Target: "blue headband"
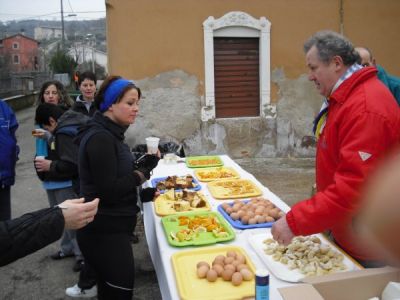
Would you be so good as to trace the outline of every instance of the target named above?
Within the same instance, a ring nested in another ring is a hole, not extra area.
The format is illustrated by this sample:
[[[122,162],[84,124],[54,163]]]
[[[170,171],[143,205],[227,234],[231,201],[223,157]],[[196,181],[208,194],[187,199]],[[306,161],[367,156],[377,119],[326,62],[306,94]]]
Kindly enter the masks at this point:
[[[114,81],[108,86],[104,94],[104,100],[100,105],[100,112],[104,112],[108,110],[109,107],[116,102],[116,101],[121,94],[124,89],[129,85],[134,85],[134,83],[135,82],[124,79],[121,78]]]

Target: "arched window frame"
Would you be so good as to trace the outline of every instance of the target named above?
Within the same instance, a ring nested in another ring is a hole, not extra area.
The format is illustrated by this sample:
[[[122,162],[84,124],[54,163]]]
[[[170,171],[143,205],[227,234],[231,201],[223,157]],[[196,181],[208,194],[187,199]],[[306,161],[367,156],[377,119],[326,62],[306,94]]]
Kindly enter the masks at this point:
[[[260,50],[260,66],[259,64],[260,74],[259,82],[260,90],[260,117],[266,117],[265,112],[270,103],[270,31],[271,23],[265,17],[261,17],[258,20],[246,13],[238,11],[234,11],[226,14],[220,18],[215,20],[213,16],[208,17],[203,23],[204,41],[205,69],[205,105],[202,109],[202,121],[206,121],[215,119],[215,97],[214,74],[214,37],[258,37]]]

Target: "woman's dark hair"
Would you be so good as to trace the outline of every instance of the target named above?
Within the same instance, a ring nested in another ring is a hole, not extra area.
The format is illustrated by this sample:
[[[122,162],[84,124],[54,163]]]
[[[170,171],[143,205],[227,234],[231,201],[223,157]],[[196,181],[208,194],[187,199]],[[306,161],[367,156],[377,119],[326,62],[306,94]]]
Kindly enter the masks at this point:
[[[100,106],[101,104],[104,100],[104,94],[109,85],[116,80],[123,78],[120,76],[109,76],[104,80],[99,89],[95,97],[94,103],[96,108],[100,111]],[[115,102],[116,103],[120,102],[121,98],[122,99],[126,92],[132,89],[136,89],[138,93],[138,98],[141,99],[142,94],[140,88],[133,84],[133,83],[128,85],[127,85],[122,91]]]
[[[54,85],[56,88],[59,95],[59,105],[62,105],[68,108],[72,106],[74,102],[73,101],[69,96],[63,84],[60,82],[56,80],[51,80],[53,81],[48,81],[42,84],[42,86],[39,92],[38,98],[36,104],[37,105],[42,104],[40,103],[45,103],[44,99],[44,95],[45,91],[49,86]]]
[[[97,81],[97,79],[95,74],[93,72],[89,71],[85,71],[85,72],[79,74],[78,77],[78,85],[80,86],[82,82],[86,79],[93,81],[96,85]]]

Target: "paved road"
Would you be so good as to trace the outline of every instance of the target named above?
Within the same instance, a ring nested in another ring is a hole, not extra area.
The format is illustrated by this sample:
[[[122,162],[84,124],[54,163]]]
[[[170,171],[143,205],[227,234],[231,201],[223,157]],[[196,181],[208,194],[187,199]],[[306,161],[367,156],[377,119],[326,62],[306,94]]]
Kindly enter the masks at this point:
[[[71,271],[75,260],[71,257],[60,261],[53,261],[48,257],[58,250],[58,241],[31,255],[0,269],[0,299],[5,300],[38,300],[71,299],[65,295],[65,288],[73,285],[77,282],[78,274]],[[17,174],[16,183],[12,190],[12,213],[13,217],[19,216],[26,212],[42,208],[48,207],[47,197],[35,173],[32,161],[34,153],[34,140],[30,133],[34,123],[34,107],[17,112],[17,118],[20,126],[17,132],[19,144],[21,148],[20,159],[17,164]],[[139,231],[140,243],[133,245],[135,256],[135,269],[136,279],[134,299],[161,299],[160,293],[155,273],[152,266],[142,229]]]
[[[58,243],[56,242],[25,258],[2,268],[0,272],[0,299],[21,300],[36,300],[72,299],[64,295],[65,288],[73,285],[77,282],[78,274],[72,271],[74,260],[70,258],[59,261],[53,261],[48,257],[58,249]],[[313,160],[279,159],[244,159],[236,161],[241,165],[286,202],[291,204],[308,196],[314,179]],[[48,206],[47,197],[34,171],[32,160],[34,153],[34,139],[30,136],[33,125],[34,108],[29,108],[17,113],[17,118],[20,124],[20,128],[17,132],[19,143],[21,150],[20,159],[17,164],[17,173],[16,184],[12,190],[12,213],[15,218],[26,212],[46,207]],[[135,257],[135,300],[143,299],[161,299],[160,293],[155,273],[149,255],[143,232],[143,227],[139,223],[138,230],[140,240],[139,244],[132,245]]]

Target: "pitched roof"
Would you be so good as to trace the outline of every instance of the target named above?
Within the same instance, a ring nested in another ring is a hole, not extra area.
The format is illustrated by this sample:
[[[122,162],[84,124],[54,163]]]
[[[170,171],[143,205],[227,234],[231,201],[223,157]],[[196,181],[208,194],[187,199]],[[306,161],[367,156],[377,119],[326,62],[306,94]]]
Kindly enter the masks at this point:
[[[0,39],[0,41],[4,41],[4,40],[13,38],[17,36],[21,36],[22,37],[33,41],[37,43],[38,45],[39,43],[40,42],[34,39],[24,35],[20,33],[19,33],[17,34],[16,34],[6,37],[2,39]]]

